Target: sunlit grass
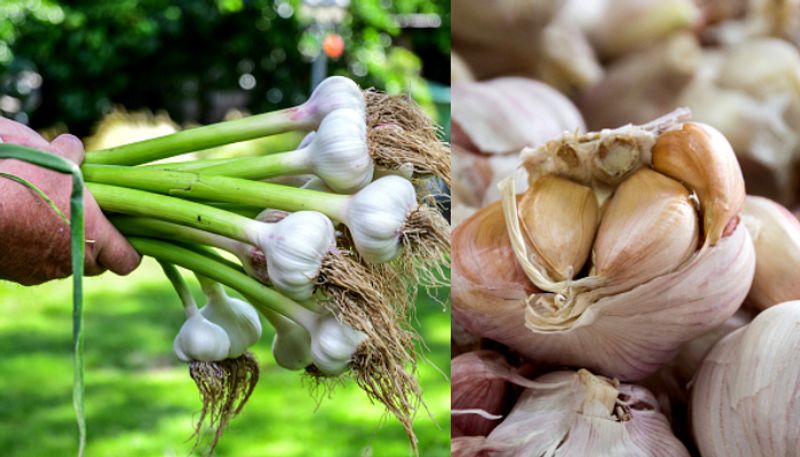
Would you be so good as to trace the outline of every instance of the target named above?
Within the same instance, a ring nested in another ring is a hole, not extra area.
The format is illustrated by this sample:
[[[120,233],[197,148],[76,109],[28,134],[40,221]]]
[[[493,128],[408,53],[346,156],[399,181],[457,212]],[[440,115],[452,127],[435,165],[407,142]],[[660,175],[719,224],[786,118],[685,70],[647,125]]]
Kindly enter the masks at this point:
[[[109,274],[86,280],[86,404],[89,433],[88,456],[188,456],[192,445],[188,440],[199,404],[198,395],[185,367],[172,354],[172,340],[183,319],[176,296],[154,263],[149,261],[129,277],[121,278]],[[76,430],[71,401],[71,321],[70,282],[58,281],[29,289],[0,281],[0,446],[3,456],[66,456],[76,454]],[[347,381],[319,404],[299,374],[276,367],[268,350],[272,335],[269,331],[254,350],[262,365],[262,378],[243,414],[232,422],[215,455],[244,457],[281,456],[285,457],[408,456],[409,448],[402,428],[377,405],[373,405],[353,382]],[[434,421],[421,411],[415,424],[422,457],[449,456],[449,384],[439,370],[449,373],[449,314],[427,298],[418,303],[418,321],[430,351],[425,355],[435,366],[422,360],[419,373],[426,401]]]

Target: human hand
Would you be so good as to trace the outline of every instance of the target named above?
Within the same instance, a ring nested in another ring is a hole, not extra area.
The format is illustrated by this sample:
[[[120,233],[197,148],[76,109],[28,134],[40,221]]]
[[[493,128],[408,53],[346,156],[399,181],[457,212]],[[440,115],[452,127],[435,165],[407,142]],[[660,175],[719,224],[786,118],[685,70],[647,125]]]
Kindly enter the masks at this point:
[[[34,285],[53,279],[66,277],[71,275],[69,227],[47,203],[26,186],[0,175],[0,279],[9,279],[24,285]],[[87,191],[84,197],[86,242],[85,261],[85,274],[96,275],[108,269],[118,274],[126,275],[136,268],[141,260],[140,256],[105,217],[94,199]],[[30,147],[58,155],[80,164],[84,155],[83,145],[77,137],[67,134],[61,135],[49,143],[33,130],[19,123],[0,117],[0,141]],[[24,162],[10,159],[2,159],[0,163],[0,172],[21,177],[39,187],[61,210],[65,215],[69,215],[69,198],[71,190],[71,177]]]

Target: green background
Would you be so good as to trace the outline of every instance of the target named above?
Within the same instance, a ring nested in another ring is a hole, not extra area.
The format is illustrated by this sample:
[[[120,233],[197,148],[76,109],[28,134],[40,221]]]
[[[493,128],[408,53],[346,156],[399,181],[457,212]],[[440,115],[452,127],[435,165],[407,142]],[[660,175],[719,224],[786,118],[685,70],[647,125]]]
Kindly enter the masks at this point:
[[[86,402],[89,436],[87,456],[187,456],[191,447],[188,440],[199,405],[198,394],[185,366],[172,354],[172,341],[183,320],[180,302],[156,264],[148,258],[137,271],[125,278],[108,274],[86,280]],[[0,281],[0,411],[0,448],[4,457],[75,455],[77,434],[71,400],[71,323],[70,282],[61,280],[30,288]],[[354,382],[347,380],[319,403],[300,374],[277,368],[269,351],[271,328],[253,349],[262,365],[262,379],[243,413],[233,421],[220,442],[216,455],[244,457],[279,456],[408,456],[409,448],[401,426],[391,417],[384,416],[382,407],[370,403]],[[415,424],[422,457],[449,456],[449,384],[444,376],[449,372],[449,313],[439,304],[423,296],[418,303],[418,325],[429,348],[421,362],[420,378],[433,420],[421,411]]]

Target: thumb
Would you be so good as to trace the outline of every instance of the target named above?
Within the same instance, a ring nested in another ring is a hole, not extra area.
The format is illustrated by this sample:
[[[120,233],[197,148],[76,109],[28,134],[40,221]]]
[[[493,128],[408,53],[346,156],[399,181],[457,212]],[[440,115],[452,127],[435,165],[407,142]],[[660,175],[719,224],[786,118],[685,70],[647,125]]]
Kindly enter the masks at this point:
[[[97,254],[97,262],[102,268],[106,268],[119,275],[127,275],[138,267],[141,260],[141,256],[130,244],[127,240],[105,217],[101,217],[97,222],[98,243],[100,243],[99,250]]]
[[[79,165],[80,165],[84,157],[84,147],[80,139],[70,134],[61,134],[50,143],[50,150]]]

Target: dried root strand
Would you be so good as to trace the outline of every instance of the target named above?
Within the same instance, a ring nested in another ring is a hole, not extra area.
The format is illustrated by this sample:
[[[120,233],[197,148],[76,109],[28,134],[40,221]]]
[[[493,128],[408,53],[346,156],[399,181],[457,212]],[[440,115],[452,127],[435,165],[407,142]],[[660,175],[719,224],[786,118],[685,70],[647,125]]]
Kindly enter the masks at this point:
[[[390,284],[403,284],[394,272],[382,277],[354,258],[336,254],[327,258],[321,274],[324,281],[323,288],[329,308],[341,322],[366,334],[368,338],[360,346],[351,364],[351,371],[359,386],[366,392],[370,399],[380,402],[401,422],[415,451],[418,442],[411,426],[420,401],[421,389],[416,379],[416,343],[421,340],[410,324],[410,310],[415,309],[403,287]],[[312,369],[309,374],[314,377]]]
[[[391,170],[396,170],[409,163],[413,165],[415,175],[427,176],[432,175],[441,178],[449,187],[451,183],[450,147],[439,139],[439,130],[431,119],[406,95],[390,95],[373,90],[368,90],[363,93],[366,99],[367,113],[368,140],[371,154],[377,166]]]
[[[250,397],[259,379],[260,369],[257,361],[251,353],[247,353],[235,359],[227,359],[216,362],[192,361],[189,365],[189,372],[199,391],[202,403],[202,408],[193,435],[195,439],[194,450],[201,444],[201,440],[203,424],[207,421],[209,426],[214,432],[208,447],[206,455],[211,455],[216,447],[227,425],[232,418],[238,415]]]
[[[416,294],[416,287],[421,286],[426,289],[449,286],[449,278],[444,266],[449,265],[450,253],[450,225],[441,213],[429,205],[423,204],[409,214],[401,231],[401,241],[404,247],[402,256],[394,262],[414,295]]]

